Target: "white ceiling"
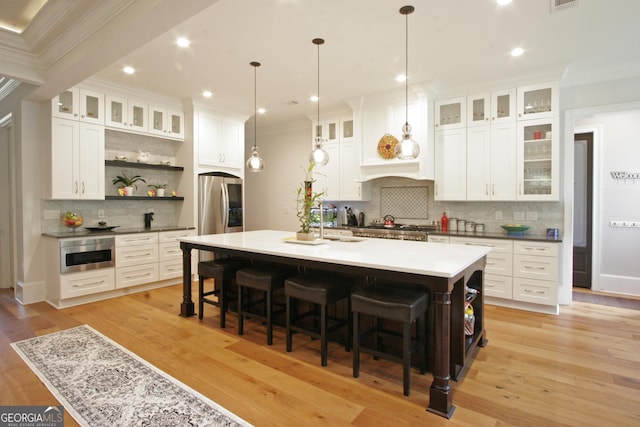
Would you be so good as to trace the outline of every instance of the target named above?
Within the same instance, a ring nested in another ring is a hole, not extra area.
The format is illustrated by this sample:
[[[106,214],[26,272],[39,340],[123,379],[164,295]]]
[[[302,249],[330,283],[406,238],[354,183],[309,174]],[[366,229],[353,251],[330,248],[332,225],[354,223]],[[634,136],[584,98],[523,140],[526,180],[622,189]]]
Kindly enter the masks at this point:
[[[320,81],[321,111],[327,111],[345,105],[344,100],[355,96],[404,87],[394,79],[405,69],[405,17],[398,12],[404,4],[413,4],[416,10],[409,18],[409,82],[413,89],[442,95],[477,89],[497,88],[554,78],[567,85],[640,74],[640,31],[637,21],[640,16],[640,0],[577,0],[577,6],[551,13],[551,0],[517,0],[505,7],[497,6],[495,0],[307,0],[212,0],[199,2],[211,5],[153,38],[146,34],[138,40],[137,35],[161,20],[169,21],[173,12],[177,16],[185,6],[184,1],[144,0],[149,3],[165,3],[165,8],[143,15],[145,19],[125,20],[127,9],[140,5],[128,0],[117,0],[122,6],[117,29],[126,33],[131,46],[118,42],[119,54],[111,58],[107,49],[103,55],[108,64],[100,65],[100,52],[84,50],[87,57],[93,55],[94,61],[83,64],[83,68],[101,67],[91,72],[98,77],[178,99],[192,98],[197,102],[229,109],[248,116],[253,113],[253,69],[248,62],[259,61],[262,65],[258,70],[258,105],[268,109],[262,121],[266,126],[315,114],[316,107],[308,98],[317,91],[317,47],[310,41],[319,36],[327,41],[320,49]],[[175,44],[177,36],[190,38],[192,45],[181,51]],[[525,49],[523,57],[513,58],[508,53],[517,45]],[[123,75],[121,69],[126,64],[138,69],[134,76]],[[200,95],[206,88],[215,95],[207,100]],[[44,72],[43,85],[57,76]],[[70,71],[68,67],[59,69],[59,74]]]

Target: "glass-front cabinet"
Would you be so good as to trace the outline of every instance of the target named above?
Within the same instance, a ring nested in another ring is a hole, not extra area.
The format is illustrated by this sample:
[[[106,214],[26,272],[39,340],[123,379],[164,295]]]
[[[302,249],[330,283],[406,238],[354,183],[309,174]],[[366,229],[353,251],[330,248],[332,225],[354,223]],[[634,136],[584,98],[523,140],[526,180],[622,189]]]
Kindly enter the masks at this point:
[[[67,90],[52,99],[52,116],[55,117],[97,124],[104,125],[104,94],[75,87]]]
[[[442,130],[459,128],[467,126],[467,120],[466,116],[467,112],[466,102],[466,98],[459,98],[437,101],[435,104],[435,116],[434,121],[436,130]]]
[[[559,130],[557,117],[549,119],[530,120],[518,122],[518,145],[517,149],[518,163],[517,179],[518,183],[517,200],[558,200],[559,194],[559,157],[558,134]]]
[[[558,87],[557,83],[547,83],[541,84],[517,87],[517,100],[518,120],[523,120],[545,118],[556,116],[559,114],[558,107]]]
[[[149,133],[166,137],[184,139],[184,114],[181,112],[174,111],[161,107],[149,105]]]
[[[478,126],[482,125],[515,121],[516,101],[516,93],[515,89],[508,89],[500,91],[493,91],[489,93],[480,94],[472,96],[468,96],[466,100],[467,110],[466,118],[468,127]]]
[[[140,132],[148,132],[147,117],[147,111],[148,107],[146,103],[136,101],[121,97],[110,95],[106,95],[106,103],[105,126]]]

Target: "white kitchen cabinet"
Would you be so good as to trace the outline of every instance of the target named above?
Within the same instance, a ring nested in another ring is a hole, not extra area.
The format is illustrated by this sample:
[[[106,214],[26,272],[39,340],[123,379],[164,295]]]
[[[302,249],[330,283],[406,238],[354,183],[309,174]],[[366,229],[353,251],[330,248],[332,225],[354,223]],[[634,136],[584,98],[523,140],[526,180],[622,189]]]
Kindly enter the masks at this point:
[[[159,278],[158,273],[158,266],[157,261],[153,263],[149,263],[126,267],[116,267],[116,289],[126,288],[152,282],[158,281]]]
[[[196,230],[182,230],[178,231],[174,231],[158,232],[158,274],[159,280],[163,280],[174,279],[182,277],[183,270],[182,259],[182,251],[180,247],[179,239],[196,235]],[[192,259],[192,271],[197,271],[197,264],[195,259]]]
[[[237,119],[213,112],[199,111],[197,114],[197,129],[198,161],[200,166],[209,166],[220,167],[233,170],[239,172],[244,166],[244,123]]]
[[[517,132],[517,200],[548,201],[554,201],[559,200],[559,129],[557,116],[549,119],[518,121]]]
[[[313,127],[314,131],[312,145],[315,146],[315,139],[320,129],[324,141],[323,146],[329,156],[329,161],[327,165],[314,167],[314,192],[323,192],[323,199],[333,201],[352,201],[369,200],[369,184],[360,182],[359,166],[360,152],[359,147],[354,137],[354,126],[353,115],[333,117],[321,122],[320,127],[314,122]]]
[[[558,84],[554,82],[539,84],[517,87],[517,120],[525,120],[547,118],[558,116],[559,112],[558,93]]]
[[[466,180],[467,166],[466,147],[467,143],[466,138],[466,127],[462,127],[445,130],[435,131],[435,181],[434,185],[435,189],[434,200],[466,200]]]
[[[104,94],[99,92],[77,87],[73,87],[61,93],[52,99],[52,116],[54,117],[102,125],[105,123],[104,114]]]
[[[148,104],[142,101],[134,100],[121,96],[107,94],[105,97],[106,110],[105,119],[105,126],[124,130],[144,133],[148,133]]]
[[[463,128],[467,126],[467,114],[466,97],[435,101],[435,130],[441,130]]]
[[[52,118],[51,151],[51,182],[50,199],[79,199],[104,200],[105,192],[105,166],[104,160],[105,142],[104,126],[57,118]]]
[[[467,171],[466,200],[494,200],[507,201],[516,199],[516,177],[517,139],[515,122],[502,121],[494,124],[481,126],[474,126],[467,128],[467,143],[466,147],[467,165]]]
[[[116,253],[116,289],[129,287],[151,282],[158,280],[158,233],[151,232],[147,233],[117,235],[115,239]]]
[[[88,295],[107,291],[115,289],[115,283],[114,268],[104,268],[102,269],[92,270],[74,273],[59,275],[60,299],[65,299]]]
[[[184,113],[167,107],[153,105],[149,105],[148,112],[149,115],[148,120],[148,133],[161,136],[168,138],[184,140]]]
[[[514,281],[513,300],[546,305],[557,305],[557,290],[559,279],[559,268],[558,245],[553,243],[539,242],[526,242],[516,241],[514,245]]]

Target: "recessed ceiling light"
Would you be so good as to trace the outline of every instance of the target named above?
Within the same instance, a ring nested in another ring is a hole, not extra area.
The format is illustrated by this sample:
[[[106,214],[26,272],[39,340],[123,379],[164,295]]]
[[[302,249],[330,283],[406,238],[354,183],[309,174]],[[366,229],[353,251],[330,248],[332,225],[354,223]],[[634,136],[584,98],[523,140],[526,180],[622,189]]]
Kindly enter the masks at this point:
[[[135,69],[133,67],[129,66],[125,66],[123,69],[123,71],[127,74],[133,74],[135,73]]]
[[[404,82],[406,79],[407,78],[406,75],[402,74],[396,76],[396,81],[399,82]]]
[[[205,97],[210,98],[212,96],[212,92],[210,91],[205,91],[201,94]]]
[[[319,98],[318,96],[314,95],[310,97],[310,100],[313,102],[318,102]]]
[[[511,51],[511,55],[514,57],[516,57],[521,56],[524,52],[524,50],[522,48],[518,47],[516,48],[515,48]]]
[[[177,40],[177,45],[184,48],[189,47],[190,43],[190,42],[187,38],[183,37],[179,37]]]
[[[501,5],[506,5],[511,3],[513,1],[511,0],[497,0],[497,4],[503,6]]]
[[[266,110],[263,108],[258,108],[257,112],[260,114],[265,114]]]

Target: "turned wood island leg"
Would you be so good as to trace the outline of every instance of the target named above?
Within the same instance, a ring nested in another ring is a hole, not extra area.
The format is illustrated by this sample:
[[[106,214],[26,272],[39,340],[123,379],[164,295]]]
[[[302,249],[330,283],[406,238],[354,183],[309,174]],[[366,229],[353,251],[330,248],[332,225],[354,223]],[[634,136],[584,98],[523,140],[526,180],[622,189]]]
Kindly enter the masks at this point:
[[[195,315],[194,304],[192,299],[191,282],[192,273],[191,270],[191,248],[187,246],[184,242],[179,243],[183,253],[183,302],[181,303],[180,316],[185,317],[189,317]]]
[[[435,325],[434,332],[434,360],[433,373],[434,379],[430,389],[430,398],[428,411],[447,418],[451,417],[455,409],[452,403],[452,391],[449,384],[450,378],[450,332],[451,310],[451,293],[432,292],[432,302],[434,305]]]

